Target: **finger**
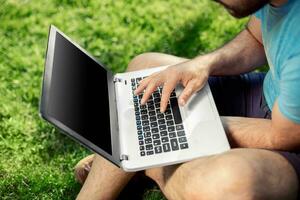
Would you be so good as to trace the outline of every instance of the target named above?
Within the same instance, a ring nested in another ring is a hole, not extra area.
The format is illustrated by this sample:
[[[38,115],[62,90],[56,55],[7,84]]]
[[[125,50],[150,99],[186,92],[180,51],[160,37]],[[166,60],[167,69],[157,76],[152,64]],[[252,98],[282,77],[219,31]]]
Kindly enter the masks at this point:
[[[194,80],[189,81],[187,85],[181,94],[178,100],[180,106],[184,106],[191,96],[196,92],[200,90],[203,86],[205,82],[203,80],[202,82],[199,80],[194,79]]]
[[[143,79],[139,82],[139,87],[137,88],[136,89],[134,93],[136,95],[140,94],[147,86],[150,81],[159,73],[157,72],[154,73],[148,77]]]
[[[160,106],[160,110],[162,113],[165,112],[166,108],[167,107],[170,96],[170,95],[176,86],[177,82],[177,79],[173,79],[171,80],[170,80],[164,84],[162,93]]]
[[[144,80],[140,81],[139,85],[136,89],[134,93],[135,95],[139,95],[140,93],[144,91],[144,90],[147,86],[151,80],[152,79],[146,78],[148,79],[142,79]]]
[[[159,87],[159,82],[157,81],[154,81],[150,82],[146,88],[143,96],[141,100],[141,104],[144,105],[148,100],[154,91],[157,90],[158,85]]]

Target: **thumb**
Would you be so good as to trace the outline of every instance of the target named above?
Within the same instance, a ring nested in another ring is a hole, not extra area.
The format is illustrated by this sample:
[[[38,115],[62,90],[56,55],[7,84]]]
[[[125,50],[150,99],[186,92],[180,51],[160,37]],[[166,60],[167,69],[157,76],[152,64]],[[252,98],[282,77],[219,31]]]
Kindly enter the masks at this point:
[[[184,106],[189,99],[194,93],[198,91],[203,87],[204,83],[204,81],[197,79],[192,79],[194,80],[190,80],[181,94],[178,101],[179,101],[180,106]]]

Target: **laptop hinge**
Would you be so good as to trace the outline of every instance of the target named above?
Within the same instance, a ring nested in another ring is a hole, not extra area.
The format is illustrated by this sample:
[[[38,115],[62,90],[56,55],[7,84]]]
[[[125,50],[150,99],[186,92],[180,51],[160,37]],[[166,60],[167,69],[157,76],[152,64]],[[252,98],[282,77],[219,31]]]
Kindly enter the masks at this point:
[[[120,78],[116,77],[115,76],[113,82],[115,83],[119,82],[117,83],[123,83],[123,81],[126,86],[127,84],[127,80],[124,80]]]
[[[126,160],[130,160],[129,159],[128,155],[122,154],[120,157],[120,161]]]

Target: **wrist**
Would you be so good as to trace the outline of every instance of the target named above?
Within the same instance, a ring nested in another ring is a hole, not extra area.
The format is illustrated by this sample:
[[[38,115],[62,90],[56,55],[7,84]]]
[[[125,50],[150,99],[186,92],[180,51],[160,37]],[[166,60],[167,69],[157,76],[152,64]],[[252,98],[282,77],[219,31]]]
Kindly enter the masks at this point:
[[[202,55],[195,58],[192,60],[194,61],[196,66],[199,68],[207,70],[207,71],[209,75],[214,75],[218,65],[219,65],[219,60],[218,55],[213,53],[209,53],[209,54]]]

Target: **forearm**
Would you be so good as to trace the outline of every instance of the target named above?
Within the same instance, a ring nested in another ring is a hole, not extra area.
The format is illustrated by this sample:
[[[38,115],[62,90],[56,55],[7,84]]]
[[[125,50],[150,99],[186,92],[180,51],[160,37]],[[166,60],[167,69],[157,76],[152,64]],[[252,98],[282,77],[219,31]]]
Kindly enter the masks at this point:
[[[231,146],[235,148],[235,147],[250,148],[259,148],[274,149],[271,132],[271,120],[265,119],[248,118],[242,117],[221,117],[224,128]]]
[[[253,35],[247,30],[244,30],[235,38],[227,44],[219,49],[211,53],[201,56],[194,58],[195,62],[198,62],[200,66],[203,62],[209,66],[210,75],[234,75],[248,72],[254,70],[254,69],[263,65],[266,63],[266,58],[264,49],[261,43],[255,39]]]

